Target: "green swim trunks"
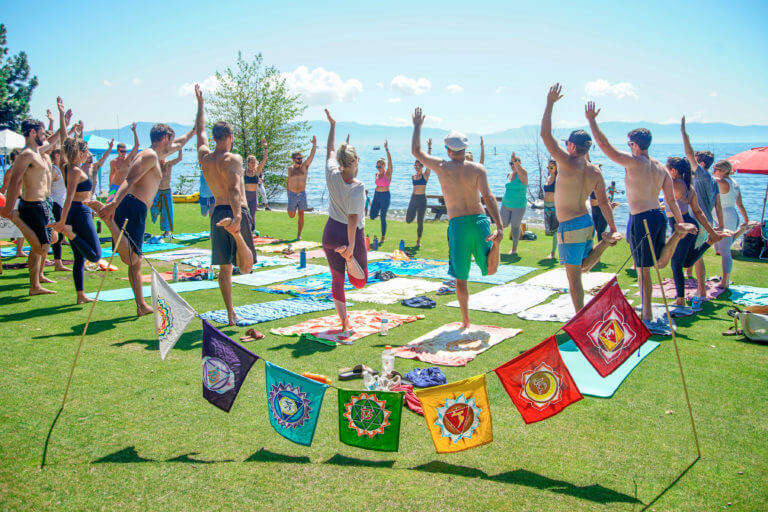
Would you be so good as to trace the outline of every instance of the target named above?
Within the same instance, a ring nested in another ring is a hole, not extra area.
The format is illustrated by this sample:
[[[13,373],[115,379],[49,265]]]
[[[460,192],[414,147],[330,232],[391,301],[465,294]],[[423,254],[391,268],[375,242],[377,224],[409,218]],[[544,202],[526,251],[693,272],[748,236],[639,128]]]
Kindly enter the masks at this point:
[[[487,256],[492,247],[492,242],[485,240],[491,234],[489,218],[485,215],[468,215],[450,219],[447,233],[449,246],[449,275],[459,280],[467,280],[469,276],[472,255],[483,276],[487,275]]]

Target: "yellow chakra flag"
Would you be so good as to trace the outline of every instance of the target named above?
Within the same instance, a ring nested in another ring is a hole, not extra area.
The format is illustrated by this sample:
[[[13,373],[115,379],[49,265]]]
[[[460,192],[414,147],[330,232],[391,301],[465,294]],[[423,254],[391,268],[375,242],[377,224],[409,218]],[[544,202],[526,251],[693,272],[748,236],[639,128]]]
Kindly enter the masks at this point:
[[[486,387],[485,374],[456,382],[415,391],[422,404],[424,415],[436,449],[437,453],[448,453],[460,451],[484,445],[493,441],[491,416]]]

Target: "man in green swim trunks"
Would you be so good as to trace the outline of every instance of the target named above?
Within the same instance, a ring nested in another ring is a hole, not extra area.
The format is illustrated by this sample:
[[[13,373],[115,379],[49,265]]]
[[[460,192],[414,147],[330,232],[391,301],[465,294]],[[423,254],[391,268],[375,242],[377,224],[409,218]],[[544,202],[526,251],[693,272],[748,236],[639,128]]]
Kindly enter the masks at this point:
[[[499,246],[503,236],[502,225],[498,205],[489,185],[485,167],[478,163],[467,161],[464,154],[469,140],[462,134],[452,131],[445,139],[445,144],[450,160],[446,161],[423,152],[420,143],[420,131],[425,118],[421,108],[416,108],[413,118],[414,128],[412,143],[412,155],[437,175],[441,186],[449,219],[448,237],[449,245],[449,274],[457,280],[456,291],[462,317],[462,326],[467,329],[470,325],[467,281],[473,256],[483,275],[495,274],[499,264]],[[480,198],[481,194],[490,216],[496,227],[493,231]]]

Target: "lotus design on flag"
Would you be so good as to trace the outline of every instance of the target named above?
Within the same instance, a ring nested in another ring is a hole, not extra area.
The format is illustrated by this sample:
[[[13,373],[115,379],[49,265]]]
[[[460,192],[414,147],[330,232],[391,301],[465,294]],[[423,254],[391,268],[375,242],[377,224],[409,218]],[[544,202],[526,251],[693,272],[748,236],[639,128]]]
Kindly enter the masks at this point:
[[[343,416],[349,421],[348,427],[357,432],[358,437],[365,435],[371,438],[379,434],[384,434],[384,428],[390,426],[389,418],[392,412],[386,409],[386,402],[383,400],[379,400],[375,394],[371,394],[361,393],[360,395],[352,396],[349,402],[345,404],[346,411]]]
[[[157,302],[155,309],[157,316],[156,329],[160,341],[165,341],[168,336],[172,333],[173,321],[173,316],[169,304],[161,297],[157,297]]]
[[[529,370],[522,373],[522,379],[520,395],[523,399],[527,400],[530,404],[540,410],[557,403],[561,400],[561,384],[562,378],[555,370],[542,361],[534,370]]]
[[[470,439],[480,423],[479,418],[482,409],[475,404],[475,398],[467,399],[462,393],[458,398],[454,399],[447,398],[444,403],[444,407],[438,407],[437,410],[438,417],[434,424],[441,428],[443,437],[449,437],[453,443],[457,443],[461,439]]]
[[[310,401],[300,387],[280,382],[276,385],[271,386],[268,399],[271,414],[275,419],[279,425],[288,428],[294,428],[302,426],[309,419],[311,411]]]
[[[626,321],[623,315],[616,306],[612,306],[587,332],[587,336],[606,362],[610,362],[621,354],[625,348],[631,345],[637,334]]]
[[[209,390],[221,394],[226,393],[234,388],[235,384],[235,377],[234,373],[224,361],[218,358],[209,356],[205,356],[202,361],[203,373],[203,385]]]

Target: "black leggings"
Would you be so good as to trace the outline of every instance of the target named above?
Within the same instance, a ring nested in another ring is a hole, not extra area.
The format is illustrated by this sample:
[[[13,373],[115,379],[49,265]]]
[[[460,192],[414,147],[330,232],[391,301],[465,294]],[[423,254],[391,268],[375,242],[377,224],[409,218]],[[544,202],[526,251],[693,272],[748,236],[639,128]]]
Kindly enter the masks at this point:
[[[597,206],[592,206],[591,209],[594,226],[595,236],[596,234],[598,243],[602,240],[602,235],[605,231],[607,227],[607,221],[603,215],[602,210]]]
[[[63,235],[59,234],[58,241],[51,246],[54,256],[54,260],[61,260],[62,256],[62,243]],[[62,210],[61,206],[54,201],[52,204],[52,211],[55,221],[57,222],[61,220],[61,216]]]
[[[389,191],[383,192],[375,191],[370,207],[370,217],[372,220],[380,215],[381,223],[381,229],[382,237],[386,235],[387,226],[386,217],[390,204],[391,195]]]
[[[69,241],[74,254],[73,277],[76,291],[84,291],[84,275],[85,259],[94,263],[99,261],[101,257],[101,251],[100,242],[92,218],[92,210],[80,202],[72,201],[70,209],[67,218],[67,224],[72,226],[72,229],[76,236]]]
[[[406,214],[406,223],[412,223],[415,217],[417,221],[417,237],[421,238],[423,231],[424,218],[426,213],[427,203],[425,194],[412,194]]]
[[[693,234],[688,234],[679,242],[671,259],[671,267],[676,290],[676,294],[677,298],[685,298],[685,278],[683,269],[691,266],[703,256],[704,252],[711,246],[705,242],[697,248],[695,245],[697,235]],[[687,213],[682,216],[683,222],[690,223],[696,223],[693,217]],[[674,230],[675,221],[674,218],[669,218],[670,227]]]

